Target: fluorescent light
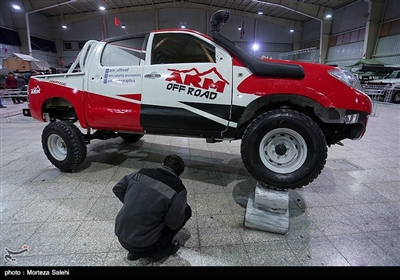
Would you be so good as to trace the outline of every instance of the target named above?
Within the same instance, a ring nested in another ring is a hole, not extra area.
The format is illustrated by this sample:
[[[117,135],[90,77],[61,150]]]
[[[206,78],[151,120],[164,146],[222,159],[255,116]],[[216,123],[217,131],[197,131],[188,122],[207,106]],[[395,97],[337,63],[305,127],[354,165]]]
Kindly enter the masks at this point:
[[[105,7],[104,6],[100,6],[99,9],[101,10],[105,10]]]
[[[263,9],[259,9],[258,12],[258,14],[263,14]]]
[[[13,8],[17,10],[20,10],[21,9],[20,6],[13,4],[15,5],[12,5]]]
[[[125,24],[122,24],[121,26],[124,30],[126,28]]]
[[[328,14],[324,17],[327,18],[331,18],[333,16],[330,14]]]
[[[64,29],[68,28],[67,27],[66,24],[63,24],[62,27]]]
[[[292,29],[290,29],[290,32],[293,33],[295,31]]]

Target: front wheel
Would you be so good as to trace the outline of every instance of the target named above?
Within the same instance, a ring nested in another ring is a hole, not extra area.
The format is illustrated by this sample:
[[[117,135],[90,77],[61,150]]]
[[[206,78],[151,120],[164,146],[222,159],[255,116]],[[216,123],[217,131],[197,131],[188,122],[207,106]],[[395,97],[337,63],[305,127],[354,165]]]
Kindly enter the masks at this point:
[[[79,129],[72,123],[67,121],[56,121],[48,124],[44,129],[42,135],[42,147],[47,157],[53,165],[60,169],[61,171],[66,172],[70,171],[81,164],[85,160],[87,153],[87,149],[83,135]]]
[[[241,154],[243,162],[246,168],[253,177],[268,187],[276,189],[292,189],[299,188],[308,184],[314,180],[321,172],[326,162],[327,154],[327,145],[325,137],[318,125],[309,117],[296,111],[285,109],[279,109],[264,113],[251,122],[245,131],[242,139],[241,148]]]

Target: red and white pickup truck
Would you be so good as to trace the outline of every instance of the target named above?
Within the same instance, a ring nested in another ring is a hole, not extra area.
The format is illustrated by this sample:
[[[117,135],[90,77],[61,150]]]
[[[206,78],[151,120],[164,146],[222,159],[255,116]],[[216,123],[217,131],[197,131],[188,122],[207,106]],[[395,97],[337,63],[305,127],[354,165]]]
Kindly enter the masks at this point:
[[[30,79],[28,88],[29,108],[23,111],[24,115],[49,123],[43,130],[42,143],[45,154],[54,166],[65,172],[71,171],[85,160],[87,153],[87,144],[93,139],[106,139],[118,137],[130,142],[137,141],[145,134],[154,134],[205,138],[209,143],[241,139],[241,154],[244,165],[252,176],[267,187],[277,189],[291,189],[300,188],[312,182],[322,171],[326,163],[328,148],[344,139],[359,139],[363,137],[372,106],[370,98],[362,92],[360,84],[354,75],[337,67],[312,63],[278,60],[262,60],[237,46],[219,33],[221,27],[229,17],[229,11],[220,10],[214,13],[210,21],[210,36],[188,29],[156,30],[148,33],[127,35],[98,41],[92,40],[88,41],[67,73],[35,76]],[[84,133],[74,124],[77,122],[88,133]]]

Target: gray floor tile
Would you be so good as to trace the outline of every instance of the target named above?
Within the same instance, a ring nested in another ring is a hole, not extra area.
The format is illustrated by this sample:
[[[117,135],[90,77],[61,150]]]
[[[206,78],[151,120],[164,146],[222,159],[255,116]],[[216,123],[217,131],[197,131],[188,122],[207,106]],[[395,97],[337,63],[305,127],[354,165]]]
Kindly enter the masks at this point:
[[[65,249],[65,253],[69,253],[73,254],[80,253],[99,253],[108,252],[113,241],[114,233],[114,225],[113,221],[84,221],[81,225],[70,239]]]
[[[59,207],[62,202],[62,199],[43,199],[37,198],[27,203],[27,205],[12,217],[8,222],[15,223],[41,222],[46,221],[51,214]]]
[[[391,224],[397,227],[398,228],[400,228],[400,201],[394,202],[389,201],[391,202],[381,203],[375,203],[367,204],[368,208],[369,208],[375,213],[376,213],[382,217],[386,217],[389,224]]]
[[[276,241],[283,240],[285,239],[284,235],[273,233],[268,232],[255,229],[251,229],[243,227],[243,229],[240,229],[241,234],[243,239],[244,244],[252,243],[256,243],[272,241]]]
[[[333,207],[316,207],[314,208],[306,209],[305,214],[308,218],[323,234],[328,236],[333,235],[343,234],[356,233],[360,231],[349,219],[338,211]]]
[[[328,238],[341,254],[344,256],[351,266],[398,266],[400,265],[398,261],[388,254],[379,246],[365,234],[361,233],[356,233],[354,234],[350,234],[333,236],[329,236]]]
[[[103,263],[105,258],[107,254],[105,253],[90,253],[86,254],[81,253],[77,254],[61,254],[54,263],[54,266],[72,266],[70,267],[77,266],[103,266]]]
[[[99,197],[96,201],[92,206],[84,220],[94,220],[107,221],[114,220],[118,212],[122,206],[122,203],[118,200],[116,196],[112,197]]]
[[[29,247],[29,255],[56,255],[64,253],[64,250],[72,236],[73,236],[82,222],[80,221],[74,221],[70,222],[46,222],[41,225],[35,232],[26,242]]]
[[[336,206],[335,208],[341,213],[345,216],[357,227],[363,232],[379,231],[386,230],[397,229],[396,226],[390,223],[387,217],[381,215],[376,213],[369,208],[367,204],[356,204],[354,205]]]
[[[8,195],[5,196],[3,200],[5,201],[14,200],[12,201],[19,200],[28,200],[30,201],[38,197],[49,185],[45,184],[29,184],[31,183],[24,185],[20,185],[17,187],[12,191],[8,191]],[[17,185],[15,184],[7,184],[9,183],[5,184],[3,188],[7,188],[8,189],[12,188]]]
[[[254,243],[245,244],[251,264],[251,265],[256,266],[300,266],[301,264],[291,249],[285,241],[272,241],[268,242]]]
[[[239,244],[243,242],[240,230],[233,215],[214,215],[197,216],[200,239],[200,246],[222,245],[233,244]]]
[[[23,209],[32,200],[8,200],[2,199],[2,204],[1,202],[0,209],[1,217],[2,221],[0,222],[4,223],[8,222],[11,218]]]
[[[196,211],[197,215],[216,215],[229,213],[227,214],[233,214],[231,205],[229,204],[233,203],[233,199],[224,193],[216,193],[211,195],[209,194],[195,194],[195,203]]]
[[[241,244],[237,245],[228,245],[218,246],[202,247],[201,252],[201,264],[204,266],[250,266],[251,264],[245,245]]]
[[[97,197],[91,198],[68,198],[62,201],[58,208],[54,210],[48,218],[48,221],[72,221],[83,220],[87,215],[93,205],[97,199]]]
[[[297,258],[300,262],[302,266],[350,266],[346,259],[332,244],[327,238],[322,236],[317,236],[319,237],[314,237],[292,240],[287,241],[290,247],[293,251]]]
[[[381,248],[385,252],[389,255],[396,261],[397,261],[397,266],[399,266],[400,264],[400,230],[396,229],[397,230],[379,231],[366,233],[367,236]]]
[[[102,192],[107,185],[102,183],[101,184],[93,182],[82,181],[78,186],[78,187],[73,190],[68,197],[69,198],[86,198],[99,197]]]

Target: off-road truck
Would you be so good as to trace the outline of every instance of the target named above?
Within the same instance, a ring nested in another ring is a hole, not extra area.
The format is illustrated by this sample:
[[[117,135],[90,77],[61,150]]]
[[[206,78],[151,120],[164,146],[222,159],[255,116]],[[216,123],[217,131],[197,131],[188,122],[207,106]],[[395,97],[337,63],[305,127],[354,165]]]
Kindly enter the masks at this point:
[[[49,123],[43,130],[41,139],[44,151],[51,163],[62,171],[68,172],[82,164],[87,154],[87,145],[93,139],[106,139],[119,137],[129,142],[138,141],[145,134],[167,135],[204,138],[209,143],[224,141],[241,140],[241,156],[245,167],[252,176],[266,187],[278,189],[293,189],[303,187],[318,177],[325,165],[329,147],[346,139],[361,139],[366,131],[367,122],[372,108],[371,100],[361,89],[359,82],[354,75],[339,68],[321,64],[257,58],[220,34],[220,28],[229,19],[229,11],[221,10],[214,13],[210,21],[210,35],[187,29],[156,30],[146,33],[125,35],[97,41],[88,40],[67,73],[35,76],[29,80],[29,108],[24,111],[24,115]]]

